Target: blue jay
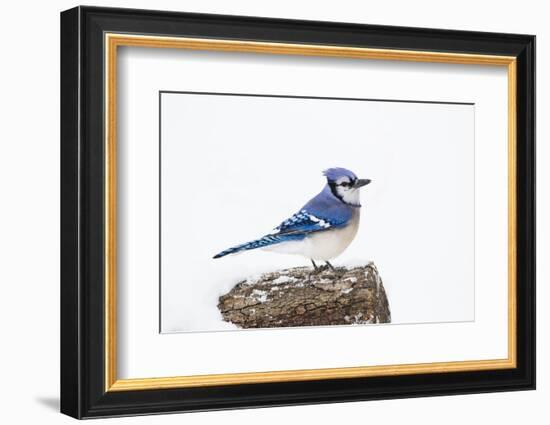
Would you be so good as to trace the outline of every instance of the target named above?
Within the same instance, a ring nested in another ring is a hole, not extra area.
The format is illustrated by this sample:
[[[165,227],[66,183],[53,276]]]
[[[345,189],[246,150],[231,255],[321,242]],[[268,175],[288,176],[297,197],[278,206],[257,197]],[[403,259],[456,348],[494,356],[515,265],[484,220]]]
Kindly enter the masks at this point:
[[[308,202],[295,214],[283,222],[270,233],[258,239],[229,248],[217,254],[212,258],[218,258],[248,250],[260,248],[276,252],[301,255],[311,260],[314,269],[318,269],[316,261],[324,261],[331,269],[335,268],[328,262],[339,255],[347,248],[354,238],[358,230],[360,215],[360,188],[370,183],[370,179],[358,179],[354,173],[344,168],[329,168],[322,173],[328,180],[322,191]]]

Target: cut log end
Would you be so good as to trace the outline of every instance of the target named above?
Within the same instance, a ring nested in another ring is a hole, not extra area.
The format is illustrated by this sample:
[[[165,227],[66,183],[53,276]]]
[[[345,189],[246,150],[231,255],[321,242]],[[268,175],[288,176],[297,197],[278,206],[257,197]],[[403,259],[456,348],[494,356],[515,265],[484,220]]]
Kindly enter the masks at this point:
[[[391,323],[391,318],[388,300],[382,282],[375,265],[371,262],[365,266],[331,269],[325,268],[317,272],[308,267],[299,267],[266,273],[254,278],[250,278],[237,284],[227,294],[220,296],[218,307],[225,321],[232,323],[241,328],[260,328],[341,325],[378,323]]]

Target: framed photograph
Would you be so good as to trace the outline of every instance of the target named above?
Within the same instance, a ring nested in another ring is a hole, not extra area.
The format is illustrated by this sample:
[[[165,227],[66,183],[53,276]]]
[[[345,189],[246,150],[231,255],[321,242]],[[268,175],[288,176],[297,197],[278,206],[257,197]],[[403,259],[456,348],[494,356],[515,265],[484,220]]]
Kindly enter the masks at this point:
[[[535,116],[535,36],[119,9],[79,7],[61,13],[61,193],[62,199],[61,356],[61,412],[81,418],[530,389],[535,388]]]

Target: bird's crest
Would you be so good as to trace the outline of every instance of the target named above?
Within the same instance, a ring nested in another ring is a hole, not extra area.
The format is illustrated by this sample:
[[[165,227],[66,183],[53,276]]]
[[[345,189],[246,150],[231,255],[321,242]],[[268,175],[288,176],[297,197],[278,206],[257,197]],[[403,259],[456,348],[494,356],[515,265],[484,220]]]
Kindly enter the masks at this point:
[[[335,168],[330,168],[323,171],[323,175],[326,176],[329,181],[335,181],[339,179],[339,178],[346,177],[350,178],[350,180],[354,180],[358,177],[351,171],[347,169],[339,167],[333,167]]]

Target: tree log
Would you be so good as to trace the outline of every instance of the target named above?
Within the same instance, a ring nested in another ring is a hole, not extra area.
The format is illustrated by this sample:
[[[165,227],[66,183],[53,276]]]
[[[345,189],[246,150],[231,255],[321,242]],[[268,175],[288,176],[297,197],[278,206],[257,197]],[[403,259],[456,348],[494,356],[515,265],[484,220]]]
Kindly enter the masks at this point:
[[[326,267],[316,271],[308,267],[299,267],[267,273],[239,282],[227,294],[220,296],[218,307],[225,321],[230,322],[241,328],[260,328],[385,323],[391,322],[389,305],[382,281],[375,266],[372,262],[364,266],[332,270]]]

